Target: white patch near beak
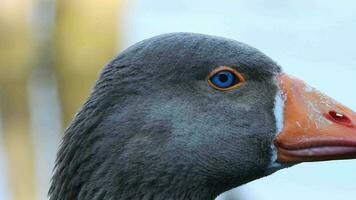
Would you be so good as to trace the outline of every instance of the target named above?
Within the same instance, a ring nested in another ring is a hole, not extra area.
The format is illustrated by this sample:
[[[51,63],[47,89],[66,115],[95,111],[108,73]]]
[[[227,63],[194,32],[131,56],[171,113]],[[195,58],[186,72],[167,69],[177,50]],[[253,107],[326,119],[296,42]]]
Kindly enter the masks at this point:
[[[276,131],[275,136],[282,132],[284,125],[284,112],[285,98],[281,90],[278,90],[278,91],[275,98],[274,113],[275,118],[276,122]],[[277,150],[274,144],[272,142],[271,147],[271,162],[269,166],[268,165],[267,173],[270,174],[282,168],[287,167],[277,162]]]
[[[284,124],[284,110],[285,98],[283,96],[282,92],[279,90],[276,95],[275,100],[274,113],[276,121],[277,134],[280,134],[278,133],[282,132]]]

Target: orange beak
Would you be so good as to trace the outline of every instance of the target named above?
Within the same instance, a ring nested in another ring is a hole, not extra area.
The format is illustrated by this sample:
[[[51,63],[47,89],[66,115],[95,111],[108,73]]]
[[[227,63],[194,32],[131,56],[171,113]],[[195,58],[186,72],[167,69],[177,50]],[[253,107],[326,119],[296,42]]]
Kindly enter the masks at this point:
[[[274,143],[278,151],[278,162],[291,164],[295,163],[328,160],[349,159],[356,158],[356,113],[332,99],[322,94],[313,88],[307,85],[302,81],[291,77],[285,74],[283,74],[278,77],[279,88],[283,91],[283,95],[285,103],[284,108],[284,127],[275,140]]]

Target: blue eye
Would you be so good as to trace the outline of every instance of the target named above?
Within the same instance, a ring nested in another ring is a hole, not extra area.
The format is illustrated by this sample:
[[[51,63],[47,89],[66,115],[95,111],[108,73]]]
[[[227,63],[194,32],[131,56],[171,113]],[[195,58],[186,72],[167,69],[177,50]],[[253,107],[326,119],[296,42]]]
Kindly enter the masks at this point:
[[[235,74],[229,71],[220,71],[211,77],[210,80],[212,84],[219,88],[225,89],[234,86],[236,83],[238,78],[235,75]]]
[[[208,84],[214,88],[221,91],[228,91],[233,90],[238,88],[243,84],[245,83],[245,79],[244,76],[235,69],[227,66],[220,66],[211,72],[208,76],[207,81],[208,79]]]

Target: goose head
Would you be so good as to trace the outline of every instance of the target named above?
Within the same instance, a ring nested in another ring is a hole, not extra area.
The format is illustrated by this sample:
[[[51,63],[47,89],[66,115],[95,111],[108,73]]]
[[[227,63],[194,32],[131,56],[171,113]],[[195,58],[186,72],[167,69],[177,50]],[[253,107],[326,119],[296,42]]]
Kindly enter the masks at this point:
[[[189,33],[174,33],[159,36],[137,43],[120,54],[104,68],[90,96],[67,129],[57,157],[56,166],[49,195],[51,200],[84,199],[213,199],[221,193],[248,182],[268,175],[280,169],[302,162],[356,158],[356,114],[352,111],[299,80],[284,73],[279,65],[256,49],[236,41],[219,37]]]

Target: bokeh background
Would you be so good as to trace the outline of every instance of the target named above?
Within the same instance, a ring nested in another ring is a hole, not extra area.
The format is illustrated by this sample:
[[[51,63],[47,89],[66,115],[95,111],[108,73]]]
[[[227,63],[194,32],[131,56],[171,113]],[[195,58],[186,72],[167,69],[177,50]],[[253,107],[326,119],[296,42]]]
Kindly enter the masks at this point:
[[[80,106],[88,95],[97,75],[104,65],[119,52],[130,45],[143,39],[159,34],[170,32],[196,32],[229,37],[249,44],[261,50],[279,63],[289,73],[302,78],[319,89],[350,107],[356,111],[356,1],[341,0],[337,1],[313,0],[287,1],[283,0],[178,0],[174,1],[158,0],[0,0],[0,200],[47,200],[47,193],[56,151],[64,130]],[[271,176],[253,182],[220,196],[219,200],[282,200],[286,199],[295,200],[306,199],[343,200],[356,199],[356,161],[337,161],[333,162],[303,164],[278,172]]]

